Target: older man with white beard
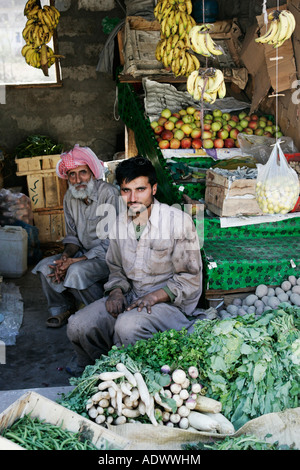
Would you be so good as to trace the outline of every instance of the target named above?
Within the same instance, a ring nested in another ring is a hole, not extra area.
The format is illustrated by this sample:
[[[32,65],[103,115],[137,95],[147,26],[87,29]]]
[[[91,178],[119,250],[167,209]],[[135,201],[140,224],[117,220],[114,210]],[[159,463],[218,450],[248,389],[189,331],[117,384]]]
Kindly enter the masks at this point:
[[[78,308],[80,304],[87,305],[103,297],[103,285],[108,277],[108,269],[105,258],[109,244],[108,233],[108,227],[105,221],[108,215],[118,215],[119,193],[116,187],[103,181],[104,168],[103,164],[89,147],[80,147],[77,143],[74,148],[68,152],[63,153],[57,165],[56,172],[59,177],[68,180],[69,187],[64,197],[63,205],[66,231],[66,235],[63,241],[64,249],[61,254],[45,258],[39,262],[32,272],[35,274],[39,274],[44,294],[47,300],[50,315],[46,323],[48,327],[60,327],[67,323],[68,319]]]

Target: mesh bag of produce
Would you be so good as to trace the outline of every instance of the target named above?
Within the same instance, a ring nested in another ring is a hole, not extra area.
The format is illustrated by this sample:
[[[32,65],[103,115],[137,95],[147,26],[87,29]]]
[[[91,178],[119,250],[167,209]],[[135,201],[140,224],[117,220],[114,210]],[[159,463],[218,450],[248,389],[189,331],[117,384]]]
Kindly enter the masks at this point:
[[[259,206],[263,213],[268,214],[286,214],[293,209],[299,196],[299,181],[296,171],[290,167],[280,146],[280,141],[275,143],[275,144],[266,165],[257,164],[258,171],[256,189],[256,198]]]

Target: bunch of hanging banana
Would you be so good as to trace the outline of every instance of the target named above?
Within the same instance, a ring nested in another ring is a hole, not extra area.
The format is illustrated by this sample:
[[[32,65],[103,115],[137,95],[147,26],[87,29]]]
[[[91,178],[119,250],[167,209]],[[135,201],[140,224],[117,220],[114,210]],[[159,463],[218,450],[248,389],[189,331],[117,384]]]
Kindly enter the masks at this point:
[[[202,72],[197,70],[192,72],[187,79],[187,92],[197,101],[202,99],[209,104],[213,104],[217,98],[222,99],[226,96],[226,87],[223,73],[220,69],[209,68]]]
[[[189,40],[191,49],[196,53],[203,56],[207,57],[218,56],[223,54],[222,48],[215,43],[211,36],[209,32],[213,25],[209,24],[202,24],[200,25],[196,25],[190,30],[189,35]]]
[[[280,47],[287,39],[291,38],[296,26],[295,16],[288,10],[275,10],[268,15],[268,20],[270,20],[270,24],[265,34],[255,39],[256,43],[268,44],[273,45],[274,49]]]
[[[154,10],[154,14],[160,25],[160,29],[161,33],[159,41],[156,48],[155,55],[157,60],[163,63],[164,67],[170,69],[175,76],[188,76],[193,70],[197,70],[200,66],[200,62],[196,56],[190,52],[189,33],[192,28],[196,23],[191,15],[192,9],[192,4],[191,0],[159,0]]]
[[[60,15],[59,11],[53,6],[49,6],[45,5],[43,8],[34,0],[28,0],[24,8],[24,15],[28,18],[22,33],[24,39],[26,44],[23,47],[21,52],[27,64],[36,68],[42,68],[45,75],[48,75],[48,67],[54,64],[56,55],[55,57],[53,50],[47,44],[49,43],[58,24]]]

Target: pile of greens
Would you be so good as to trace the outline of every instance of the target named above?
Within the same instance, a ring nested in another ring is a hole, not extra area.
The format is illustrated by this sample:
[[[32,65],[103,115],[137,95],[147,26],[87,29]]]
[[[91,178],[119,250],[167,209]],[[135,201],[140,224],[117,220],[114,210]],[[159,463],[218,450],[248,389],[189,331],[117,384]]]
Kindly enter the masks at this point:
[[[287,446],[289,445],[281,445],[277,442],[269,443],[264,440],[259,438],[254,435],[246,435],[244,434],[238,437],[233,437],[229,436],[225,438],[221,441],[217,441],[212,443],[205,443],[201,442],[197,443],[185,444],[183,445],[183,449],[188,450],[218,450],[222,451],[227,450],[269,450],[297,450],[292,447]],[[267,435],[266,437],[272,437]]]
[[[62,144],[55,143],[52,139],[47,136],[43,135],[29,135],[25,140],[25,141],[18,145],[15,150],[15,157],[20,158],[28,158],[36,156],[49,155],[53,155],[60,154],[63,148]]]
[[[75,389],[62,399],[62,404],[80,413],[84,413],[84,404],[95,388],[98,373],[104,370],[113,370],[118,361],[123,362],[125,357],[129,357],[141,365],[141,370],[160,372],[161,366],[167,364],[173,368],[180,367],[186,370],[192,364],[200,369],[200,379],[207,396],[222,402],[222,413],[231,421],[237,430],[248,421],[267,413],[281,411],[299,406],[300,392],[299,368],[300,360],[300,308],[287,305],[274,310],[268,311],[259,317],[249,314],[242,317],[230,318],[222,320],[201,320],[196,322],[193,333],[189,334],[184,330],[179,331],[171,330],[154,334],[152,338],[140,341],[125,348],[113,347],[108,356],[102,357],[92,366],[88,366],[81,377],[71,379],[71,384],[75,384]]]

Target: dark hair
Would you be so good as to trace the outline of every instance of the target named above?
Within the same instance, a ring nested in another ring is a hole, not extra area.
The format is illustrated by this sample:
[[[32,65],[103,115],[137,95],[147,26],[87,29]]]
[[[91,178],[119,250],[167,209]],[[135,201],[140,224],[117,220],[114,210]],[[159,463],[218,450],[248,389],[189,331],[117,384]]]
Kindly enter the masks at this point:
[[[137,156],[126,159],[119,163],[117,167],[115,172],[116,180],[119,186],[121,185],[123,181],[127,182],[127,183],[139,177],[143,176],[148,177],[150,185],[152,186],[157,182],[157,178],[156,174],[155,169],[150,160],[141,156]]]

